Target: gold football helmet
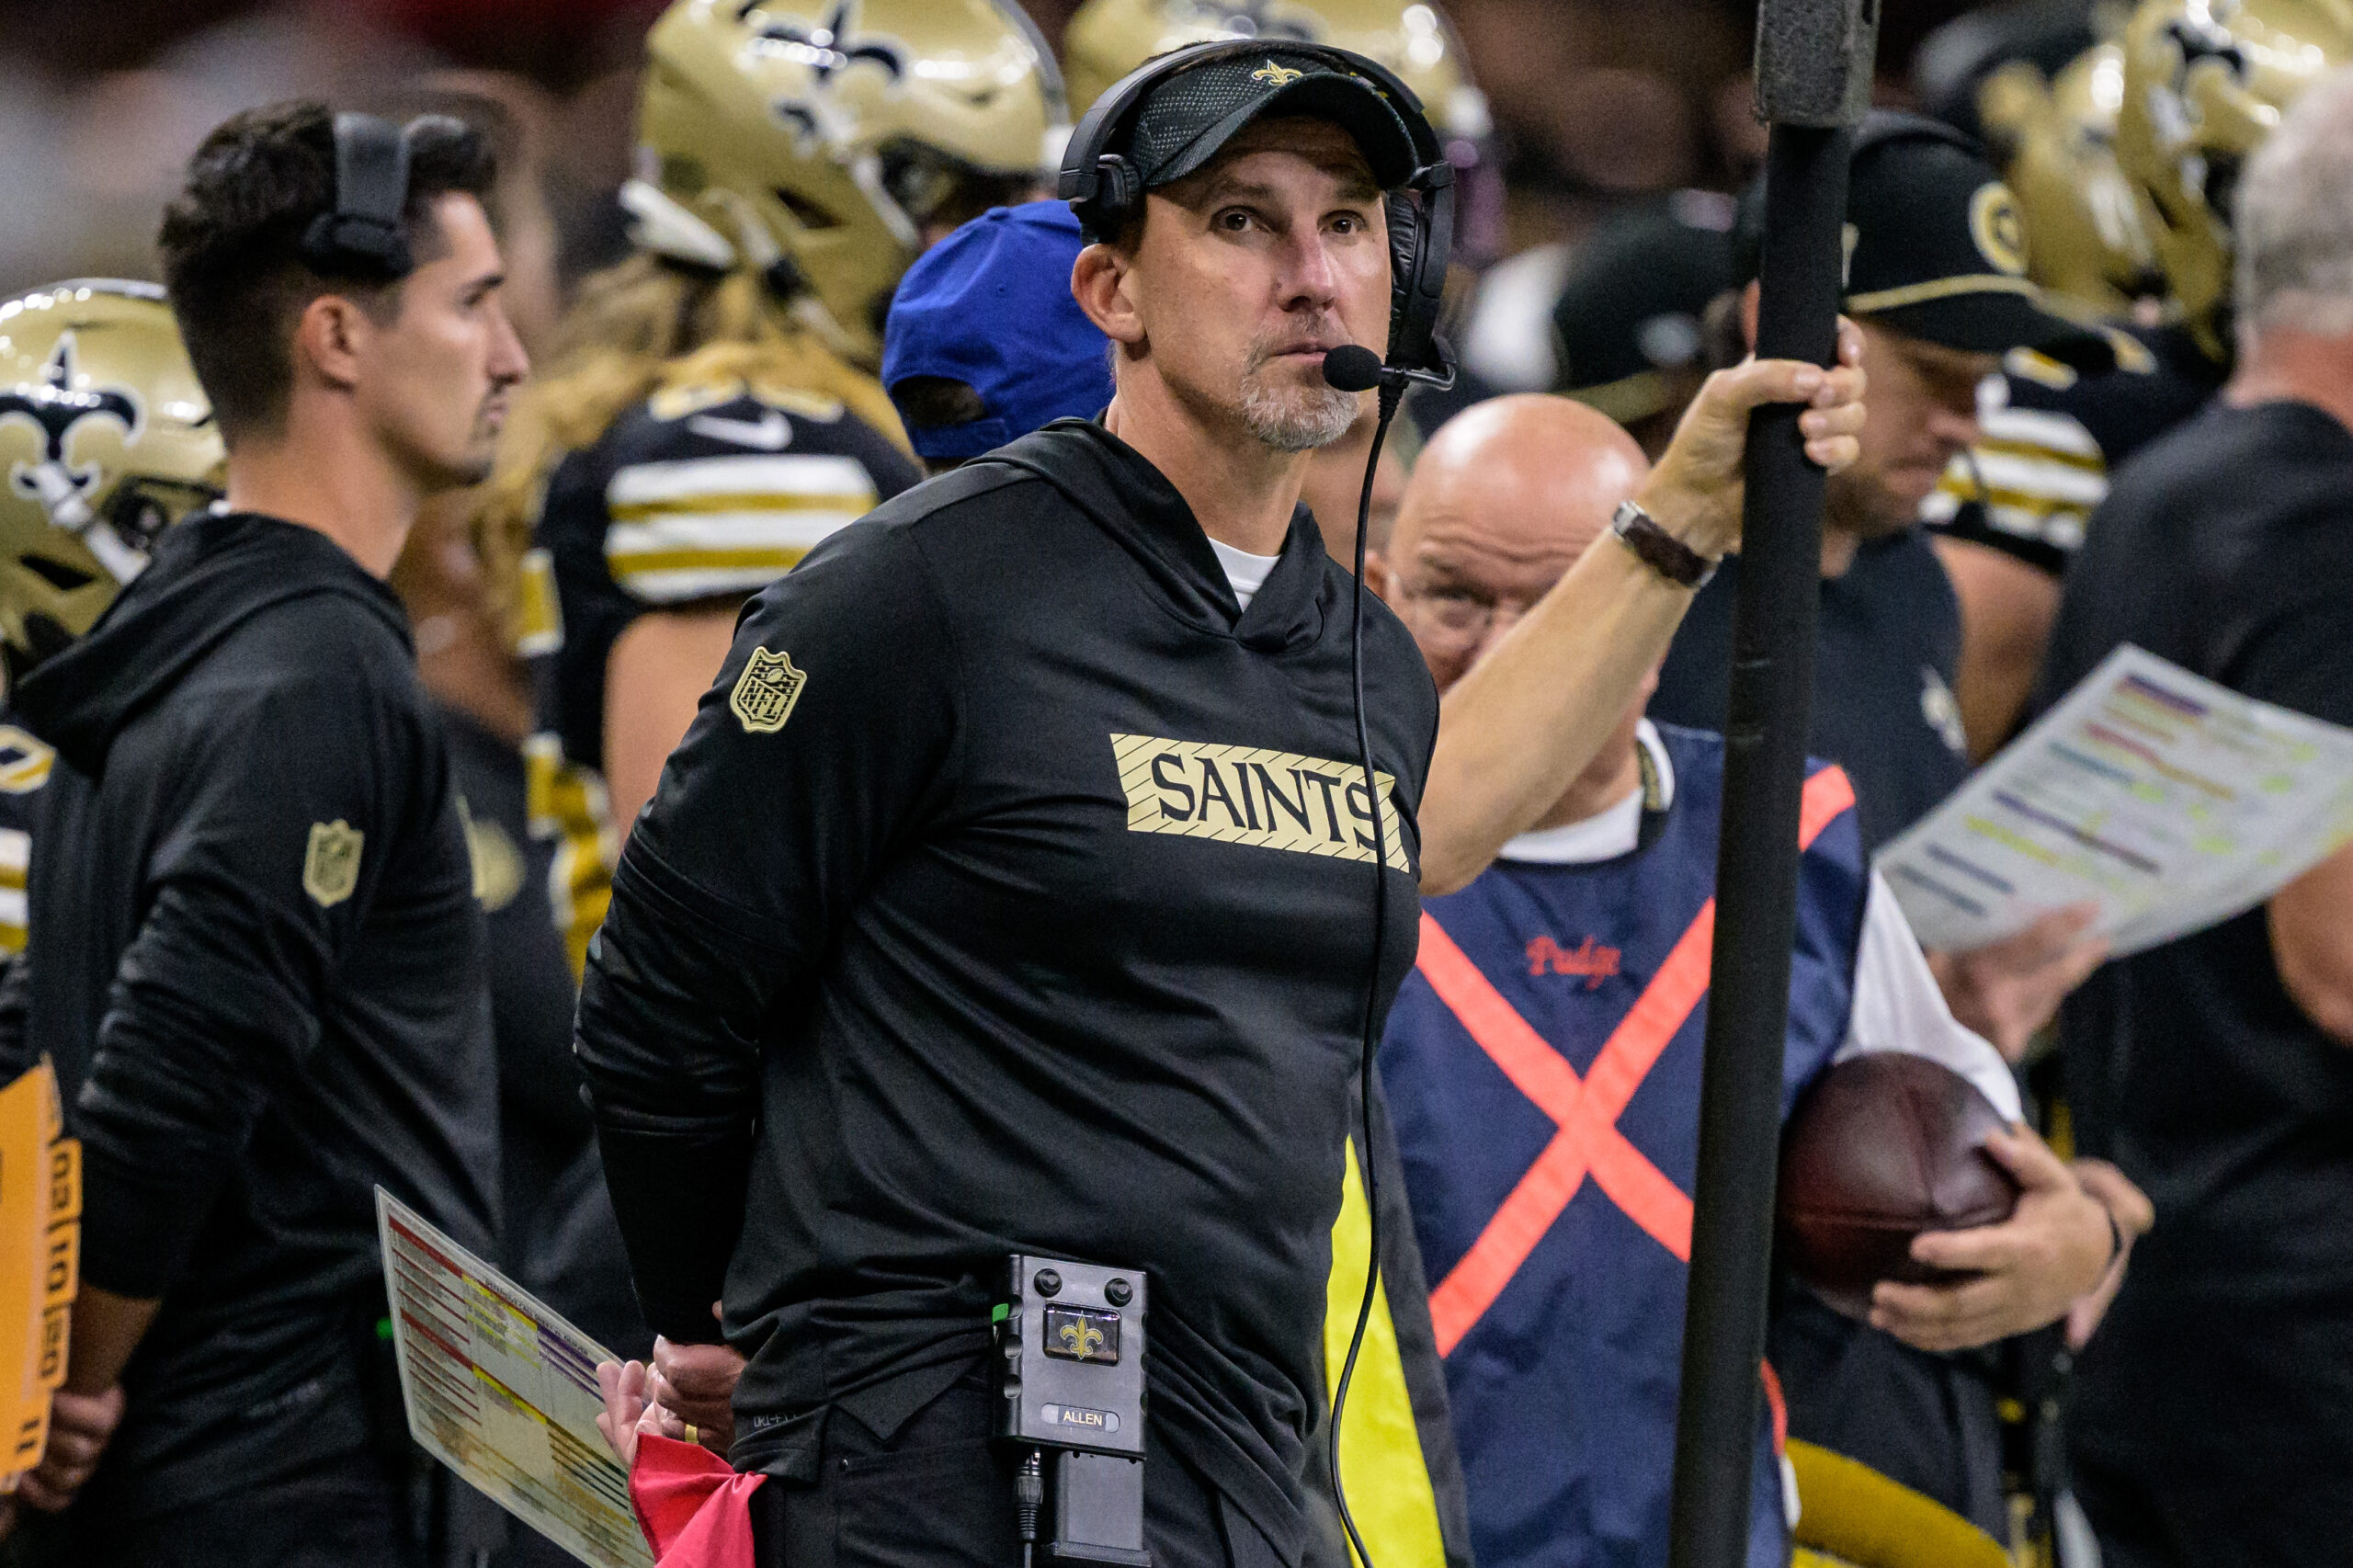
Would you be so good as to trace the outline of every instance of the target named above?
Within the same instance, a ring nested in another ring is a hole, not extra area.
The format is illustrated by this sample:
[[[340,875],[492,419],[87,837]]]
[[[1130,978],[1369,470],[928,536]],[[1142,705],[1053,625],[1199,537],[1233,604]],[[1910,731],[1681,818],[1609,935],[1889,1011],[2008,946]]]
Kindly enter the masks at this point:
[[[143,567],[160,528],[218,498],[223,477],[224,448],[162,290],[150,284],[92,278],[49,285],[0,304],[0,464],[7,470],[0,498],[0,639],[12,677],[86,631],[124,585]]]
[[[2094,46],[2047,82],[2031,62],[2016,62],[1990,74],[1979,90],[1980,118],[2024,212],[2030,278],[2059,303],[2096,316],[2127,317],[2138,299],[2163,291],[2163,279],[2142,212],[2116,157],[2113,137],[2125,87],[2122,46],[2110,42]]]
[[[677,0],[653,28],[640,106],[641,176],[623,192],[641,244],[663,255],[719,268],[788,267],[806,286],[834,347],[868,368],[880,361],[881,319],[900,276],[931,241],[991,206],[1028,199],[1045,177],[1067,119],[1058,71],[1043,40],[1012,0]]]
[[[1483,137],[1489,131],[1487,104],[1468,79],[1460,44],[1434,5],[1396,0],[1087,0],[1074,16],[1064,35],[1063,54],[1074,114],[1081,114],[1110,85],[1155,55],[1195,42],[1238,38],[1284,39],[1336,45],[1362,54],[1397,73],[1421,99],[1433,124],[1449,139]]]
[[[2218,360],[2229,357],[2227,309],[2231,284],[2231,198],[2241,166],[2278,121],[2280,110],[2330,67],[2353,60],[2353,8],[2341,0],[2146,0],[2124,34],[2124,92],[2115,131],[2118,161],[2143,206],[2155,252],[2186,322],[2205,351]]]

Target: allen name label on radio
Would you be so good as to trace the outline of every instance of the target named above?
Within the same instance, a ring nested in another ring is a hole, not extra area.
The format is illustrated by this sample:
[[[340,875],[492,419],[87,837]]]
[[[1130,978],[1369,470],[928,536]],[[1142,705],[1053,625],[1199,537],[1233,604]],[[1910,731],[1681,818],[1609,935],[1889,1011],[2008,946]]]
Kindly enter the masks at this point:
[[[1051,1426],[1104,1434],[1117,1433],[1121,1427],[1118,1413],[1051,1403],[1040,1406],[1040,1416]]]

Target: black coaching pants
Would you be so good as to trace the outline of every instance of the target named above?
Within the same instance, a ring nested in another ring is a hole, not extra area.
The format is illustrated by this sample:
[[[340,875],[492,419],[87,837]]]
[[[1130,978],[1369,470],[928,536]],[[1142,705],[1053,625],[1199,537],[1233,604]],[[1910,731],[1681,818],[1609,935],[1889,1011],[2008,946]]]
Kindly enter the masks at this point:
[[[301,1470],[207,1502],[127,1522],[79,1506],[55,1521],[36,1518],[16,1561],[42,1568],[416,1568],[417,1559],[406,1547],[402,1495],[394,1479],[374,1454],[359,1451],[313,1463]]]
[[[887,1441],[873,1437],[856,1419],[837,1412],[827,1423],[817,1482],[811,1485],[770,1478],[751,1499],[756,1559],[763,1568],[1018,1568],[1021,1559],[1014,1501],[1011,1458],[990,1440],[991,1398],[979,1378],[958,1383]],[[1156,1568],[1280,1568],[1279,1560],[1263,1535],[1210,1485],[1164,1448],[1153,1453],[1146,1465],[1146,1542]],[[1050,1524],[1041,1518],[1037,1562],[1044,1568]]]

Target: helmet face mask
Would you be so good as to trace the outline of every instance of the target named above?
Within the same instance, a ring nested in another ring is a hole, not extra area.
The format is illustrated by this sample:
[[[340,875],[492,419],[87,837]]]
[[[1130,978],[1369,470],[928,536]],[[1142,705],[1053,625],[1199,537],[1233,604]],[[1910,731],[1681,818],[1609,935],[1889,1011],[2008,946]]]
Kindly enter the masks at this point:
[[[997,206],[1016,205],[1029,199],[1039,182],[1031,171],[1007,175],[973,167],[913,138],[901,138],[879,149],[881,180],[885,191],[905,217],[928,241]]]
[[[219,497],[224,457],[222,444],[161,290],[150,285],[88,279],[46,287],[0,305],[0,642],[12,680],[87,629],[145,562],[162,528]]]
[[[2231,203],[2238,171],[2277,122],[2280,110],[2330,68],[2353,60],[2353,17],[2331,0],[2148,0],[2127,29],[2124,40],[2125,86],[2116,131],[2117,155],[2141,202],[2158,259],[2189,328],[2208,354],[2220,361],[2229,356],[2227,312],[2232,272]]]
[[[946,227],[1004,201],[1027,198],[1044,176],[1051,135],[1065,122],[1059,76],[1050,53],[1025,17],[996,0],[677,0],[653,30],[638,123],[646,178],[734,246],[740,263],[766,269],[785,259],[833,325],[837,347],[862,364],[880,360],[880,318],[905,267]]]
[[[163,528],[221,500],[222,490],[218,481],[188,482],[165,477],[133,473],[118,482],[101,515],[118,539],[142,556],[151,555]]]

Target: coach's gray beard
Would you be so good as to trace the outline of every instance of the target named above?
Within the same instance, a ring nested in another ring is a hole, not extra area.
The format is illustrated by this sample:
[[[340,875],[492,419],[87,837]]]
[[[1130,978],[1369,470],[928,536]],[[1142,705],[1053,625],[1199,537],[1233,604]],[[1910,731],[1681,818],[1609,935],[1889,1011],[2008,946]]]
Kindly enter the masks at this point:
[[[1275,450],[1288,453],[1315,449],[1339,440],[1353,425],[1359,412],[1358,395],[1328,386],[1279,388],[1268,385],[1260,376],[1263,361],[1256,361],[1243,377],[1241,412],[1245,426],[1254,437]]]

